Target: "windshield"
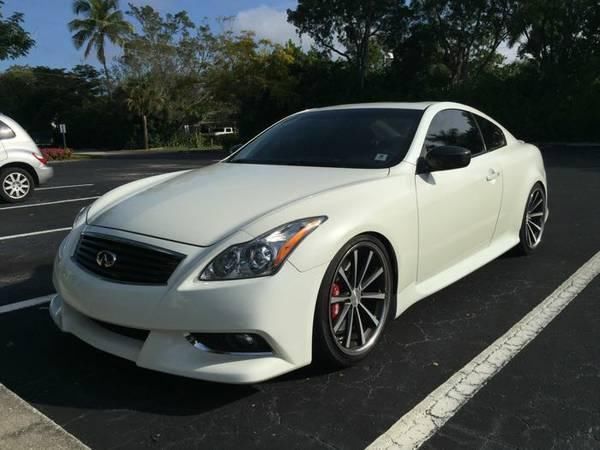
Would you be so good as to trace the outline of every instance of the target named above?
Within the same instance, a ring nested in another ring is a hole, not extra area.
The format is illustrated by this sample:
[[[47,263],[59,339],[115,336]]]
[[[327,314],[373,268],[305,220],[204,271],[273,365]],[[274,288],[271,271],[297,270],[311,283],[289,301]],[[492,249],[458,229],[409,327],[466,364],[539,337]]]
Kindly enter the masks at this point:
[[[386,168],[396,164],[404,158],[412,141],[423,112],[418,110],[382,108],[310,111],[293,116],[286,119],[265,132],[246,145],[227,162],[234,163],[292,165],[361,168]]]

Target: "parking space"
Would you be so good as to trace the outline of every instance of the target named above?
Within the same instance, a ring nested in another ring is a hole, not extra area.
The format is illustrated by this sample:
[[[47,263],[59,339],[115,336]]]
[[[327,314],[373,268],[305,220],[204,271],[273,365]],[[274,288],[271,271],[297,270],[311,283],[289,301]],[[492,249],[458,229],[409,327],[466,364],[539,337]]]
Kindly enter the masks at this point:
[[[425,448],[496,448],[500,449],[523,448],[592,449],[600,446],[600,349],[600,331],[597,324],[600,320],[600,310],[597,303],[600,298],[600,279],[591,283],[571,306],[537,339],[527,348],[463,409],[445,425],[435,437],[428,442]]]
[[[367,361],[349,370],[330,372],[313,366],[256,386],[231,386],[197,381],[151,372],[96,350],[70,336],[61,334],[52,324],[45,304],[0,315],[0,382],[92,448],[239,448],[241,444],[248,448],[364,448],[519,321],[600,250],[600,149],[557,146],[545,149],[551,214],[543,247],[533,257],[521,258],[508,254],[411,308],[388,328],[381,344]],[[430,448],[484,447],[489,448],[594,448],[600,440],[598,418],[600,363],[597,301],[600,282],[596,279],[529,345],[425,444]],[[84,185],[38,192],[25,208],[9,209],[0,205],[0,306],[52,293],[51,266],[55,251],[67,231],[5,239],[15,235],[69,227],[76,212],[93,198],[122,183],[153,174],[201,166],[211,162],[191,154],[165,157],[111,158],[56,165],[56,176],[49,187]]]

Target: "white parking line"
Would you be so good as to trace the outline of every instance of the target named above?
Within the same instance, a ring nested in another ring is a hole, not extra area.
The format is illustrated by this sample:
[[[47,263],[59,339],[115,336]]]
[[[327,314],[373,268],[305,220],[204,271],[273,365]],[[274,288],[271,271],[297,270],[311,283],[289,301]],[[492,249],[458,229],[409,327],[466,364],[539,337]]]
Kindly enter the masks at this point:
[[[94,186],[94,184],[76,184],[78,185],[73,185],[55,186],[39,188],[34,189],[37,191],[53,190],[60,189],[74,188],[83,187],[87,187]]]
[[[423,400],[369,446],[368,450],[397,449],[417,449],[431,437],[472,398],[495,375],[545,328],[588,285],[600,272],[600,251],[585,264],[558,288],[503,335]]]
[[[8,304],[9,305],[0,306],[0,314],[8,313],[22,309],[40,305],[46,303],[50,302],[56,294],[51,294],[49,295],[40,297],[19,302]]]
[[[57,201],[38,203],[28,204],[22,205],[18,205],[0,208],[0,211],[13,209],[17,209],[35,207],[52,205],[64,203],[77,202],[90,200],[94,200],[99,198],[99,196],[94,196],[92,197],[86,197],[74,199],[61,200]]]
[[[13,235],[4,236],[0,236],[0,241],[8,240],[27,237],[46,234],[58,232],[68,231],[72,229],[72,227],[65,227],[61,228],[53,229],[39,231],[35,232],[25,233]]]

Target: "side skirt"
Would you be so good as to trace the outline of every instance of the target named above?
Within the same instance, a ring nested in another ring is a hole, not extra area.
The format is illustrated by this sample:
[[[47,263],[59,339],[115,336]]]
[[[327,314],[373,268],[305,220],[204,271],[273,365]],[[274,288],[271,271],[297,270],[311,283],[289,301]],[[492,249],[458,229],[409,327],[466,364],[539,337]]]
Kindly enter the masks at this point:
[[[396,317],[399,316],[411,306],[420,300],[437,292],[480,268],[508,251],[518,244],[519,240],[519,236],[505,235],[497,239],[491,245],[438,274],[430,278],[419,283],[413,283],[398,293]]]

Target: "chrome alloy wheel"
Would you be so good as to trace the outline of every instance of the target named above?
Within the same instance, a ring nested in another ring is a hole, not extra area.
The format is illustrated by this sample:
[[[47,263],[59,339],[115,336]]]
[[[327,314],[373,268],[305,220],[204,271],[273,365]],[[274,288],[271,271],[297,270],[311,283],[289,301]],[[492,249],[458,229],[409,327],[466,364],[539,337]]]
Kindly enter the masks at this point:
[[[388,266],[384,261],[385,257],[381,249],[377,246],[369,242],[359,242],[348,250],[337,267],[330,290],[329,303],[329,326],[330,332],[339,349],[344,353],[350,355],[357,355],[365,352],[375,343],[384,326],[390,305],[391,285],[391,275]]]
[[[544,190],[539,186],[532,191],[529,197],[526,209],[524,226],[525,230],[526,243],[530,249],[536,248],[541,242],[544,230],[546,219],[546,198]]]
[[[4,177],[2,184],[2,188],[5,193],[9,197],[14,200],[19,200],[27,196],[31,188],[31,184],[28,178],[23,174],[19,172],[12,172]]]

